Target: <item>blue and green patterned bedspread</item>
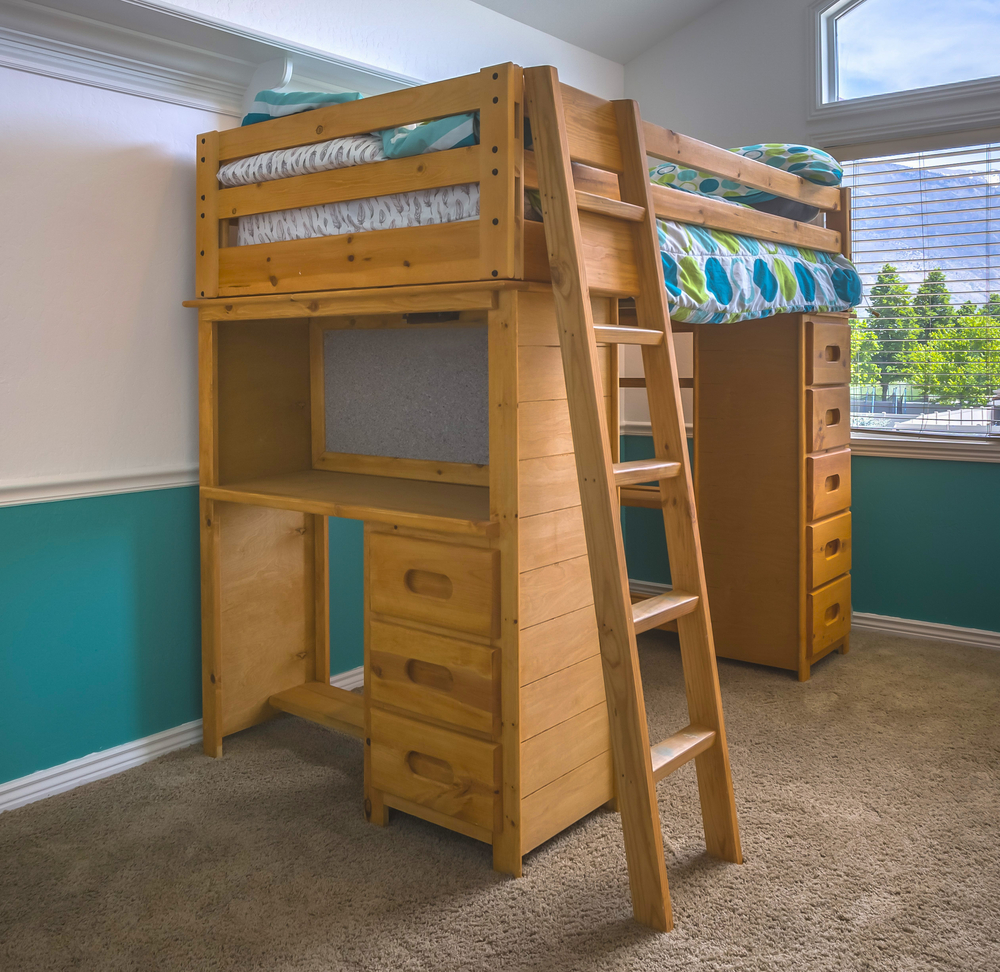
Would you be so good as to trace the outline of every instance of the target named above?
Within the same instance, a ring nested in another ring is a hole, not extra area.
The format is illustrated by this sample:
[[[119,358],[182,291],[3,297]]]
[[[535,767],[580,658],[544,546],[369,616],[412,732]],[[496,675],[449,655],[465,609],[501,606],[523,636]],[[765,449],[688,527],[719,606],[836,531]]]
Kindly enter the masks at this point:
[[[843,312],[861,301],[861,281],[852,263],[842,256],[680,223],[658,220],[662,264],[672,320],[694,323],[729,323],[787,313],[814,312]]]

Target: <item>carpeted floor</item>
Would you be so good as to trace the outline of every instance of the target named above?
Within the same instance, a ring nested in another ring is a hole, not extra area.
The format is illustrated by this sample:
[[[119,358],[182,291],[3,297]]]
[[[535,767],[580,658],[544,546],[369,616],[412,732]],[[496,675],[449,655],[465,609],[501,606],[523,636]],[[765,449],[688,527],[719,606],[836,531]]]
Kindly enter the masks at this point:
[[[530,972],[609,970],[876,970],[997,972],[1000,957],[1000,652],[855,632],[851,654],[827,659],[804,685],[789,674],[722,660],[720,667],[746,864],[738,867],[703,855],[693,765],[659,785],[676,929],[659,936],[632,924],[618,817],[600,810],[527,857],[523,880],[493,874],[488,847],[398,813],[384,831],[361,818],[361,743],[287,716],[230,738],[223,761],[207,760],[196,747],[0,817],[0,968],[5,972],[45,970],[240,970],[524,970]],[[661,738],[685,723],[678,655],[670,636],[655,632],[640,639],[652,737]]]

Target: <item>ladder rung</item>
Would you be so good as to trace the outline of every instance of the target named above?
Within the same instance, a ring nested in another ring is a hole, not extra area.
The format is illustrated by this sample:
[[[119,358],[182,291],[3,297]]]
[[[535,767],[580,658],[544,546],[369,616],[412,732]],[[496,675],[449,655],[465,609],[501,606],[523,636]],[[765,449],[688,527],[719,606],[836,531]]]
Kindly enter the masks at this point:
[[[619,388],[646,388],[646,379],[643,377],[636,378],[632,377],[619,379]],[[694,379],[691,377],[679,377],[678,381],[680,388],[694,388]]]
[[[610,326],[599,325],[594,327],[595,336],[598,343],[617,344],[650,345],[658,345],[662,343],[663,337],[663,332],[656,330],[609,325]]]
[[[699,726],[690,725],[661,742],[650,747],[653,777],[657,782],[671,773],[712,746],[716,738],[716,731]]]
[[[637,634],[651,629],[669,621],[691,613],[697,606],[699,599],[697,595],[673,590],[636,602],[632,606],[634,628]]]
[[[638,223],[644,219],[646,212],[645,207],[639,206],[580,190],[575,191],[577,207],[582,210]]]
[[[680,463],[656,458],[614,463],[612,467],[616,486],[623,486],[672,478],[678,475],[681,469]]]

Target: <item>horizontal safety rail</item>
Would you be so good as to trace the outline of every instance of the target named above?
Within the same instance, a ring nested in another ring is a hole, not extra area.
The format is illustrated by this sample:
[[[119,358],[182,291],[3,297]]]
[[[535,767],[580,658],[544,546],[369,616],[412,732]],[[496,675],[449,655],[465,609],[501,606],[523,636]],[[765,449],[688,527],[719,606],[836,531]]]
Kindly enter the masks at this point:
[[[223,189],[218,192],[217,213],[219,219],[236,218],[255,214],[366,198],[376,196],[478,182],[480,175],[480,145],[458,148],[430,154],[377,162]]]
[[[220,132],[219,143],[219,160],[225,162],[269,151],[321,142],[335,138],[392,128],[427,120],[478,110],[487,97],[486,87],[470,83],[470,76],[464,76],[316,109],[269,121],[265,124],[240,127]]]

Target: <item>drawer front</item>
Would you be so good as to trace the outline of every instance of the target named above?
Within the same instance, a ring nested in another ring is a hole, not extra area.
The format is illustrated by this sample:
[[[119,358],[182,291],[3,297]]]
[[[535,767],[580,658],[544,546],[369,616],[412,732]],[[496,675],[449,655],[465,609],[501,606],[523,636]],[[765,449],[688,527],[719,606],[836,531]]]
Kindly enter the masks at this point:
[[[808,589],[816,588],[851,570],[851,512],[845,512],[806,526],[806,539],[809,550],[808,573]]]
[[[851,622],[851,575],[846,575],[808,594],[808,624],[811,635],[810,646],[810,654],[814,655],[846,636],[850,632]]]
[[[499,636],[499,551],[388,534],[372,533],[369,538],[368,580],[371,611],[492,638]]]
[[[806,391],[807,402],[806,413],[811,425],[807,433],[808,451],[817,452],[842,447],[849,444],[850,436],[850,391],[848,385],[821,388],[811,388]]]
[[[427,717],[485,733],[492,733],[499,729],[499,650],[372,619],[370,626],[370,651],[371,697],[373,701],[402,708]]]
[[[500,746],[374,708],[371,712],[371,762],[372,784],[375,788],[404,798],[447,815],[495,832],[499,823],[500,791]]]
[[[808,520],[816,520],[846,509],[851,505],[850,458],[850,450],[846,450],[806,457],[807,515]]]
[[[806,343],[807,365],[806,384],[811,385],[838,384],[850,384],[850,326],[846,324],[811,321],[807,325]]]

